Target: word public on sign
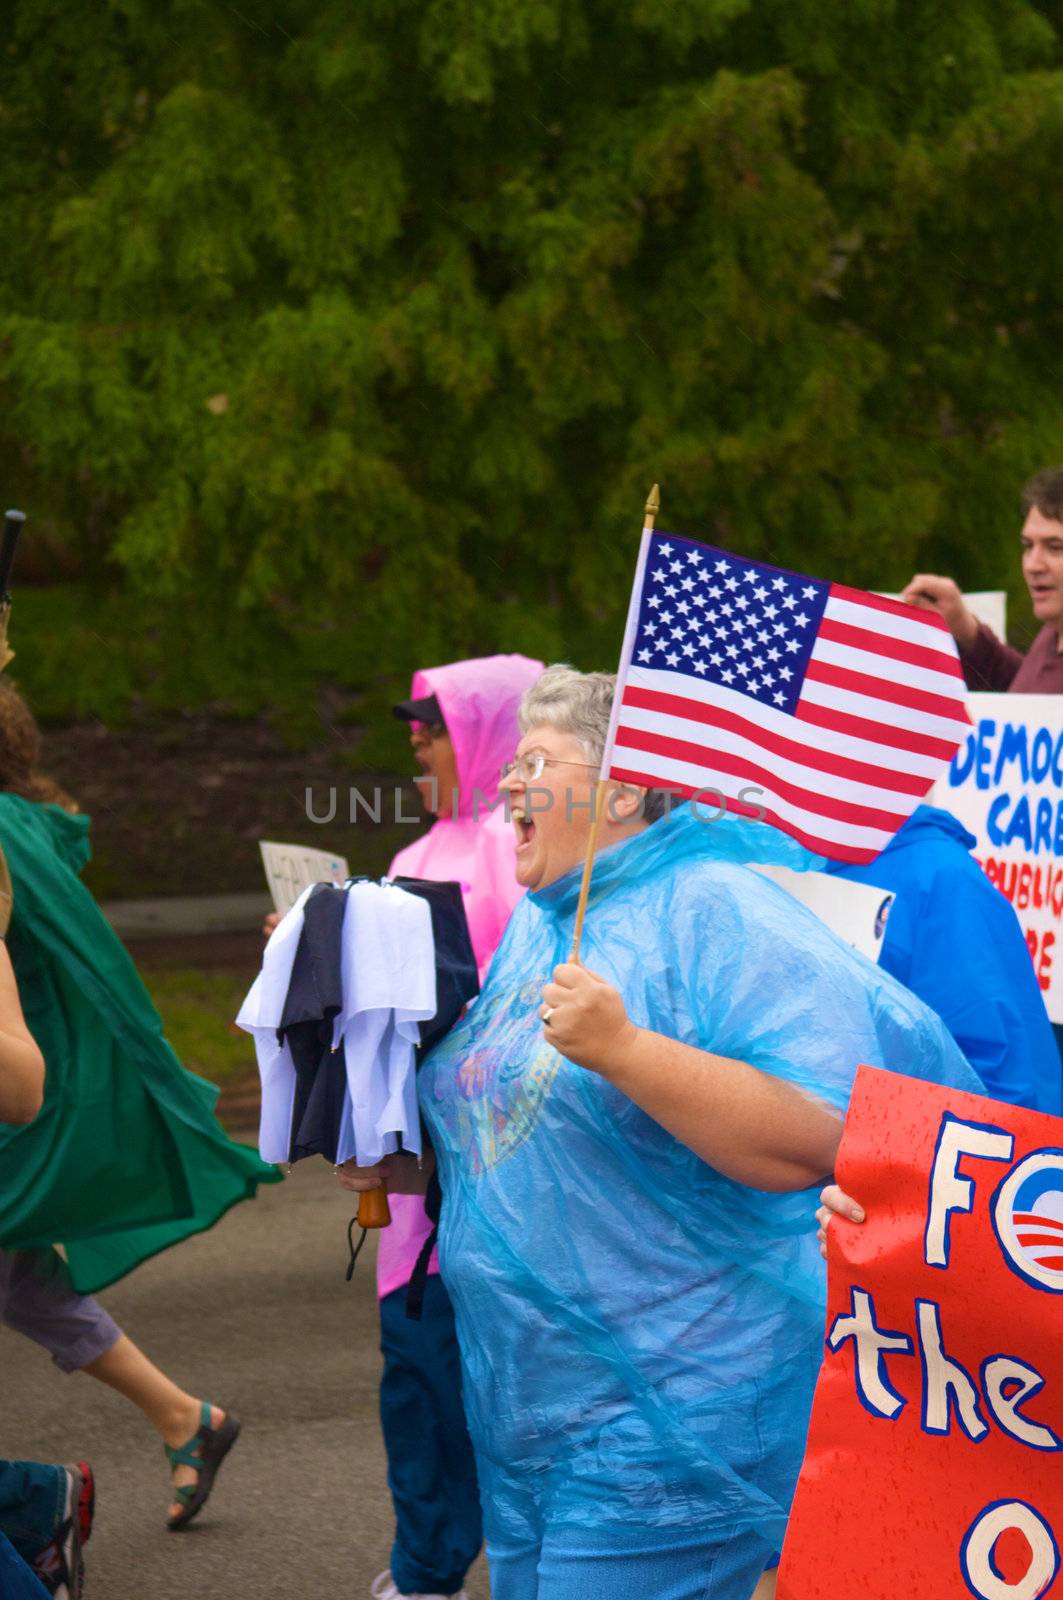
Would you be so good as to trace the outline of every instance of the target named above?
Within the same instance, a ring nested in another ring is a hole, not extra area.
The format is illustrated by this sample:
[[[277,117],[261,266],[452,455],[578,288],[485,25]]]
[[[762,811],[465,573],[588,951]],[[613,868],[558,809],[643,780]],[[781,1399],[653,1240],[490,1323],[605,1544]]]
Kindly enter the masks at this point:
[[[970,694],[967,703],[973,727],[935,790],[934,800],[957,817],[976,836],[975,854],[992,882],[1014,906],[1024,932],[1050,1018],[1063,1023],[1063,946],[1059,945],[1063,897],[1063,696]]]
[[[1030,1600],[1063,1590],[1060,1566],[1063,1513],[1063,1120],[862,1066],[857,1078],[837,1166],[838,1183],[863,1204],[868,1220],[862,1225],[831,1220],[825,1355],[815,1395],[808,1443],[779,1574],[778,1600],[836,1600],[840,1594],[887,1600],[908,1594],[943,1600]]]

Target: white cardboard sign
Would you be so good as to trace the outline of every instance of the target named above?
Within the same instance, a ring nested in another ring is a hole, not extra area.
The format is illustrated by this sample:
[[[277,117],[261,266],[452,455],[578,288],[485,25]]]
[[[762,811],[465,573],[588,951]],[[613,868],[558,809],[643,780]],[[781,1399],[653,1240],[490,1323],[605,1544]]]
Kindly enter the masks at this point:
[[[1006,639],[1006,591],[970,591],[963,595],[964,603],[979,621],[986,624],[1002,641]],[[881,591],[884,597],[901,600],[901,594]]]
[[[260,840],[259,845],[266,877],[276,910],[283,915],[290,910],[304,889],[315,882],[333,882],[342,885],[349,875],[347,861],[342,856],[305,846]]]
[[[798,872],[782,865],[758,865],[754,869],[778,884],[817,915],[834,933],[873,962],[878,962],[886,921],[885,908],[894,897],[889,891],[817,871]]]
[[[1013,906],[1022,926],[1051,1021],[1063,1024],[1063,946],[1060,942],[1060,921],[1063,914],[1063,696],[1045,695],[970,693],[966,700],[973,727],[944,777],[935,786],[931,800],[957,817],[976,837],[975,855],[991,880]]]

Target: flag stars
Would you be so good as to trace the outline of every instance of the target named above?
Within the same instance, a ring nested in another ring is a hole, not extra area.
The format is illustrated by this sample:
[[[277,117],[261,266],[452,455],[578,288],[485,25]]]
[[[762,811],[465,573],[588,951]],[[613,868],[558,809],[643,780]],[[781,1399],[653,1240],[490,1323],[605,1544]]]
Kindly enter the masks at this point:
[[[787,586],[785,579],[780,576],[776,576],[772,581],[772,588],[778,592],[785,591]]]
[[[662,604],[661,598],[657,596],[650,596],[648,602],[650,607],[657,610]]]
[[[735,605],[744,611],[749,608],[750,600],[744,595],[741,594],[736,597]]]
[[[683,615],[686,615],[690,613],[691,607],[688,601],[684,599],[679,601],[676,607],[677,612]]]
[[[725,587],[732,592],[738,588],[738,580],[732,576],[725,579]]]
[[[771,635],[766,629],[761,629],[757,634],[758,642],[766,645],[770,643]]]
[[[701,660],[698,660],[693,663],[694,671],[702,675],[706,674],[707,668],[705,662]]]
[[[730,569],[730,565],[726,560],[720,559],[714,563],[714,571],[717,573],[727,573]]]
[[[711,665],[717,668],[724,666],[724,658],[718,653],[714,652],[710,656],[709,660]]]
[[[781,706],[785,704],[786,695],[780,691],[776,691],[772,697],[774,702],[777,706]]]
[[[683,636],[683,630],[682,626],[677,626],[671,629],[671,636],[673,640],[680,640]]]
[[[673,548],[668,542],[662,542],[658,547],[660,553],[663,557],[667,558],[671,556]]]
[[[646,623],[643,630],[644,635],[652,637],[657,632],[657,625],[655,621],[651,621]]]
[[[707,650],[711,649],[712,642],[709,635],[705,634],[700,636],[699,643],[703,649]]]
[[[786,639],[785,644],[785,648],[791,653],[800,650],[800,645],[797,640]]]
[[[796,606],[797,602],[795,597],[788,594],[782,597],[782,602],[785,608],[792,610]]]
[[[791,669],[785,665],[779,669],[779,675],[785,682],[789,682],[793,678],[793,673]]]
[[[695,645],[688,640],[683,646],[683,654],[686,656],[693,656],[695,649]]]
[[[726,645],[726,653],[733,661],[739,654],[739,649],[733,644]]]
[[[728,668],[721,673],[721,677],[722,681],[729,685],[734,682],[735,677],[735,673]]]
[[[764,614],[769,620],[773,620],[779,613],[778,607],[772,604],[764,607]]]
[[[723,590],[717,585],[713,584],[708,588],[707,593],[710,598],[714,600],[719,600],[722,596]]]
[[[768,598],[768,591],[762,586],[758,586],[754,591],[754,596],[757,601],[762,602]]]
[[[645,663],[650,661],[652,656],[650,649],[644,648],[638,652],[638,661]]]
[[[781,654],[778,648],[773,646],[766,653],[769,661],[775,662],[779,660],[781,656]]]
[[[672,574],[680,574],[683,570],[682,563],[678,561],[674,561],[670,563],[670,570]]]
[[[664,593],[670,600],[676,597],[678,593],[678,589],[672,584],[665,585]]]
[[[660,620],[666,624],[671,624],[674,619],[674,614],[669,611],[663,611],[660,615]]]
[[[652,576],[655,581],[662,582],[667,578],[667,572],[662,568],[654,569]]]
[[[666,657],[667,665],[674,668],[679,665],[679,656],[674,652],[670,652]]]
[[[803,628],[808,625],[809,617],[802,613],[797,613],[792,620],[796,625]]]
[[[703,558],[699,550],[691,550],[687,552],[687,559],[690,561],[696,566],[701,562]]]
[[[815,599],[817,595],[817,589],[812,585],[807,585],[802,590],[802,595],[804,599],[811,601]]]
[[[785,639],[787,634],[787,629],[785,625],[781,623],[778,623],[773,626],[773,633],[778,637]]]
[[[688,573],[682,580],[681,586],[683,590],[688,592],[693,590],[695,586],[694,580]]]

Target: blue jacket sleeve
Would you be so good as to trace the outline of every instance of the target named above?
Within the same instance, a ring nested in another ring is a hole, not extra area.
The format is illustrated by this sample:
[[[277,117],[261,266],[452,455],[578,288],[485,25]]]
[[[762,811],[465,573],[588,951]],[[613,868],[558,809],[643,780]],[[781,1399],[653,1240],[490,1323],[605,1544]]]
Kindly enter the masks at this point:
[[[906,922],[911,945],[908,984],[941,1017],[992,1097],[1058,1115],[1061,1104],[1060,1058],[1022,933],[1013,909],[976,867],[971,871],[963,864],[941,868],[933,877],[932,891],[922,896],[918,915]]]

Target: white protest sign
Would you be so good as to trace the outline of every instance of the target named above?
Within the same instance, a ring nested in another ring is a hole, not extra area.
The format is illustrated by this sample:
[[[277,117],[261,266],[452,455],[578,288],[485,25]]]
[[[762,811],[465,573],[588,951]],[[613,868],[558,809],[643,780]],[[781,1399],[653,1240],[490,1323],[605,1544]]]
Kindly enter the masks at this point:
[[[1063,949],[1058,942],[1063,911],[1063,696],[972,693],[966,698],[973,729],[933,792],[932,801],[956,816],[976,837],[975,854],[989,877],[1016,909],[1051,1020],[1063,1023]]]
[[[817,915],[834,933],[873,962],[878,960],[886,922],[885,909],[894,896],[888,891],[816,871],[799,872],[783,866],[754,864],[754,869],[778,884]]]
[[[349,875],[347,861],[341,856],[306,846],[265,841],[259,841],[263,864],[276,911],[283,914],[290,910],[304,889],[315,882],[332,882],[342,885]]]
[[[963,595],[963,601],[979,622],[985,623],[1001,640],[1006,640],[1006,590],[968,592]],[[901,601],[901,595],[880,591],[884,597]]]

